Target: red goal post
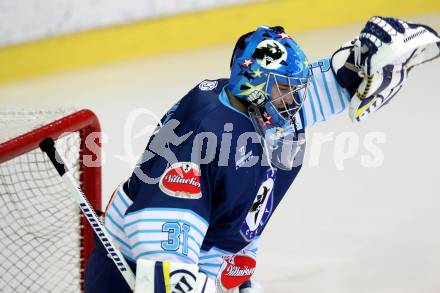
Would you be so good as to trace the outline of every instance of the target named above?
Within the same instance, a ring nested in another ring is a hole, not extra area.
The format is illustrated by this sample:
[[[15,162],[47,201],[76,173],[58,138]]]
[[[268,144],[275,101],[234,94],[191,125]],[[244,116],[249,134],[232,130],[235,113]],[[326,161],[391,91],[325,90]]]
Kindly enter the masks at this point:
[[[74,219],[63,219],[63,217],[70,217],[67,211],[72,211],[74,207],[67,195],[61,195],[60,186],[52,175],[49,162],[45,162],[44,155],[38,148],[39,143],[46,137],[50,137],[61,144],[66,144],[62,148],[76,170],[78,182],[94,208],[101,211],[101,181],[100,124],[95,114],[89,110],[82,110],[55,120],[2,142],[0,146],[0,202],[1,207],[0,234],[0,251],[12,250],[8,252],[0,252],[0,258],[3,262],[0,266],[3,281],[0,281],[0,292],[22,292],[78,292],[83,290],[84,269],[93,245],[93,233],[91,228],[77,209],[78,221]],[[63,235],[63,220],[67,221],[65,229],[71,233],[79,233],[79,237],[72,235]],[[86,146],[86,137],[92,138],[95,147],[93,150]],[[84,163],[84,157],[94,162],[94,168]],[[56,244],[61,246],[57,250],[67,249],[58,256],[53,256],[57,252]],[[4,124],[13,127],[14,115]],[[70,276],[78,276],[78,285],[74,279],[66,280]],[[72,263],[66,265],[61,262],[67,259]],[[41,235],[50,230],[52,236]],[[60,206],[69,201],[68,207]],[[60,280],[53,280],[55,274]],[[52,217],[58,216],[51,224]],[[11,238],[10,243],[3,238]],[[58,258],[61,263],[54,263]],[[39,246],[47,244],[47,248]],[[79,265],[77,273],[75,265]],[[4,274],[11,272],[9,277]],[[24,272],[24,277],[18,276]],[[68,270],[75,271],[70,274]],[[9,236],[15,233],[19,235]],[[79,256],[73,255],[79,252]],[[46,269],[48,276],[44,274]],[[49,264],[44,263],[47,259]],[[44,223],[46,218],[48,223]],[[54,260],[49,260],[52,256]]]

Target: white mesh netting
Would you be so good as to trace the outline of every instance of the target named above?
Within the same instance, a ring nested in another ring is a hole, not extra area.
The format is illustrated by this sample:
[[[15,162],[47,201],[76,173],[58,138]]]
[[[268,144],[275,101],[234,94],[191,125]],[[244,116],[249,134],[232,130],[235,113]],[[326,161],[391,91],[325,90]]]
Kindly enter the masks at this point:
[[[37,149],[0,164],[0,292],[8,293],[17,292],[80,292],[80,251],[81,247],[80,236],[80,216],[77,204],[63,187],[59,176],[43,153]],[[78,133],[73,133],[56,141],[58,150],[67,161],[75,175],[79,179],[79,159],[80,139]],[[32,125],[24,114],[12,115],[10,111],[6,118],[0,113],[0,121],[8,120],[8,132],[15,136],[23,130],[17,131],[14,127],[23,128],[23,122],[27,121],[24,127],[28,131],[38,125]],[[10,118],[14,115],[21,118],[15,121]],[[1,133],[1,141],[5,139],[5,134]],[[45,119],[54,120],[53,115]],[[36,124],[42,124],[40,119]]]

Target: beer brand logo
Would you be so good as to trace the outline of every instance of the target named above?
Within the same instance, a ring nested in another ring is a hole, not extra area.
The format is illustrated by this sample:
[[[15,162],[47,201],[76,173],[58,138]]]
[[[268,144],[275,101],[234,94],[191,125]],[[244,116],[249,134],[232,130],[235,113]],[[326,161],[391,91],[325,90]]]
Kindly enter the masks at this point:
[[[217,280],[217,284],[221,292],[237,287],[249,280],[252,276],[255,270],[256,266],[256,262],[255,257],[250,254],[240,254],[234,255],[224,256],[224,261],[220,270]]]
[[[159,186],[162,191],[168,195],[175,197],[187,199],[199,199],[202,195],[201,191],[200,178],[200,171],[199,166],[191,162],[180,162],[172,164],[169,168],[168,167],[160,179]]]

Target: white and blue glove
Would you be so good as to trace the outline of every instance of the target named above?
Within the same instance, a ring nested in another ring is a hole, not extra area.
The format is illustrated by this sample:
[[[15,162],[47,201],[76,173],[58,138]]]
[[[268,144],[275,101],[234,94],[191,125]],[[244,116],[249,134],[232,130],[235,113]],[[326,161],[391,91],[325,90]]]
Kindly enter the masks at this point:
[[[377,17],[372,17],[367,23],[357,38],[345,44],[332,55],[332,69],[340,85],[348,89],[351,95],[349,115],[353,121],[360,121],[364,119],[371,113],[376,111],[389,102],[401,88],[406,80],[408,73],[413,67],[434,59],[440,56],[440,37],[433,29],[425,25],[406,22],[395,18]]]

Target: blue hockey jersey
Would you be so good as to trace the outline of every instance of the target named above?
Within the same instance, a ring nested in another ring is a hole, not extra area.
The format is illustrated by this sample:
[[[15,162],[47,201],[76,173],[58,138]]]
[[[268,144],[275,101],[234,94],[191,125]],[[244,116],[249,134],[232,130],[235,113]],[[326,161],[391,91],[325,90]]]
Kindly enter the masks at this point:
[[[228,79],[202,81],[171,108],[162,119],[162,125],[151,138],[139,163],[130,178],[115,191],[105,215],[105,226],[124,256],[134,263],[140,258],[155,260],[199,264],[199,269],[212,278],[216,278],[225,262],[225,257],[241,253],[254,258],[258,247],[258,239],[271,216],[299,172],[301,165],[295,167],[290,171],[279,170],[269,165],[260,141],[256,139],[252,123],[248,117],[231,106],[225,90]],[[339,86],[331,72],[328,58],[311,65],[313,77],[303,109],[295,117],[298,131],[304,134],[305,128],[345,109],[349,100],[348,92]],[[252,275],[252,270],[244,273]]]

